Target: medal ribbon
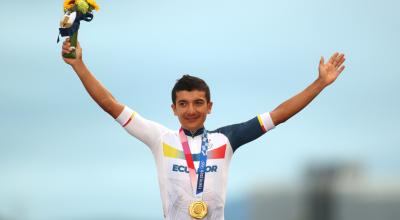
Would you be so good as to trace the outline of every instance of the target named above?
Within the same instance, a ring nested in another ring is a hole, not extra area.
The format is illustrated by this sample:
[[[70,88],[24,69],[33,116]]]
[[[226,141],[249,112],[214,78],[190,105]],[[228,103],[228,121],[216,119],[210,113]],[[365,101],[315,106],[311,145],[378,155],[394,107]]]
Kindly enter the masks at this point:
[[[207,133],[205,129],[202,135],[201,154],[200,152],[199,165],[198,171],[197,186],[196,183],[196,173],[192,155],[189,146],[187,138],[182,128],[179,130],[179,134],[182,146],[184,151],[185,157],[189,171],[190,181],[191,179],[192,190],[196,187],[196,191],[195,196],[197,197],[201,197],[204,190],[204,186],[205,174],[207,158],[208,140]]]

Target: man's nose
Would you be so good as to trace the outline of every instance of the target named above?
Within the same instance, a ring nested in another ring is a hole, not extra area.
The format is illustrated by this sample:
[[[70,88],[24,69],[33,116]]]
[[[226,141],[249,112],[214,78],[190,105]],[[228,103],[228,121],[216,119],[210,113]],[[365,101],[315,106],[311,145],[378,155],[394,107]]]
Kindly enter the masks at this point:
[[[193,104],[189,104],[188,109],[188,113],[191,114],[195,113],[195,108]]]

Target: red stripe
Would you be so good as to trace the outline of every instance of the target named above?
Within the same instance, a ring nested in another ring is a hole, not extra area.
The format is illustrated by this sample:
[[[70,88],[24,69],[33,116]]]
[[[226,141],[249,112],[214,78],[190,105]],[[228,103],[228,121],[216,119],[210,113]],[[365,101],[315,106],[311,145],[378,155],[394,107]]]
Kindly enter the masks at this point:
[[[188,167],[191,169],[195,169],[194,164],[192,157],[192,155],[190,154],[185,154],[185,158],[187,162]]]
[[[227,144],[223,145],[216,149],[210,151],[208,154],[211,156],[210,159],[221,159],[225,158],[226,145]]]
[[[188,167],[194,170],[195,169],[193,160],[189,145],[185,134],[184,133],[182,127],[179,132],[180,137],[184,152]]]
[[[128,123],[129,125],[129,123],[132,119],[132,117],[128,118],[130,119],[122,126],[125,127]]]
[[[192,187],[193,191],[196,186],[196,174],[193,159],[190,150],[186,135],[185,134],[182,128],[180,128],[179,134],[181,142],[185,155],[186,162],[189,169],[189,174],[191,182]]]
[[[266,134],[266,130],[263,124],[261,127],[261,128],[264,134],[265,132]]]

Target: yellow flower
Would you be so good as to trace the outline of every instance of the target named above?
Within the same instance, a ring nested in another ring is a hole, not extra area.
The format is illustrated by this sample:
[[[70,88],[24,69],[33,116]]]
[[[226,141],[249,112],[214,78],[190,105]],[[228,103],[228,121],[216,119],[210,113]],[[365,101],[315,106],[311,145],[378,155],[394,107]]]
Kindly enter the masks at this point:
[[[89,8],[89,4],[84,0],[76,0],[77,11],[83,13],[81,14],[86,14],[88,12]]]
[[[95,0],[86,0],[89,5],[94,9],[97,11],[100,9],[99,5],[97,4]]]
[[[75,4],[75,0],[64,0],[64,10],[68,10],[72,8]]]

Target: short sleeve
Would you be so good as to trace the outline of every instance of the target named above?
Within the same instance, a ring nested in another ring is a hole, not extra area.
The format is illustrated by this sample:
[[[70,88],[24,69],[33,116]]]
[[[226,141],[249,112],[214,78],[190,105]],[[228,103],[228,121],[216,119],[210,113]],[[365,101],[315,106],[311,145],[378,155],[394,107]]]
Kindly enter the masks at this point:
[[[259,121],[260,126],[264,132],[264,133],[270,130],[275,128],[275,126],[273,122],[269,112],[258,115],[257,117]]]
[[[125,106],[123,110],[120,114],[116,119],[116,120],[128,133],[141,141],[148,146],[153,150],[154,148],[158,146],[160,138],[163,133],[167,131],[167,128],[155,122],[146,119],[133,110],[126,106]]]
[[[269,113],[263,113],[245,122],[231,125],[220,128],[214,131],[224,134],[228,138],[233,150],[234,151],[243,145],[256,139],[275,127]]]

